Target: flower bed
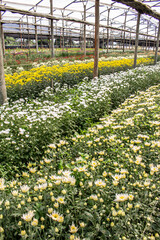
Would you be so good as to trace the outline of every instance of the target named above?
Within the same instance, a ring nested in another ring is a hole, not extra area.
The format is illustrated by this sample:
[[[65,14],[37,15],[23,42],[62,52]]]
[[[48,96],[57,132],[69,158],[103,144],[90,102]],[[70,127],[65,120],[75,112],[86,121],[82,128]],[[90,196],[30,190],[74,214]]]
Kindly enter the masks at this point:
[[[67,239],[74,240],[83,239],[90,240],[94,239],[147,240],[159,239],[160,232],[159,213],[159,174],[160,166],[159,162],[160,150],[160,124],[159,120],[160,104],[160,84],[143,92],[139,92],[136,96],[130,96],[118,109],[114,110],[110,116],[102,118],[100,123],[90,128],[82,135],[78,135],[71,137],[67,140],[62,139],[56,143],[50,144],[45,156],[39,163],[28,163],[28,170],[19,175],[11,182],[6,182],[2,177],[0,180],[0,189],[1,195],[0,202],[1,206],[0,223],[0,232],[2,239],[46,239]]]
[[[10,104],[6,104],[0,108],[1,114],[0,124],[1,122],[0,132],[1,136],[0,143],[1,146],[0,153],[1,166],[0,167],[2,176],[8,171],[10,177],[16,169],[30,160],[35,161],[39,160],[45,149],[47,144],[53,139],[61,138],[63,136],[69,135],[76,131],[84,129],[93,122],[95,122],[106,113],[110,113],[111,110],[116,107],[130,95],[138,90],[142,90],[152,85],[160,83],[160,77],[159,73],[160,69],[160,65],[150,67],[142,67],[122,72],[104,76],[96,79],[92,79],[89,83],[87,80],[70,89],[66,88],[61,88],[60,85],[55,85],[55,94],[52,93],[51,89],[47,89],[43,91],[40,97],[32,101],[28,99],[21,99]]]
[[[59,65],[55,65],[51,67],[42,66],[37,68],[33,68],[29,71],[23,71],[19,74],[15,72],[13,75],[9,74],[5,76],[6,85],[7,87],[8,97],[14,100],[19,99],[20,97],[24,98],[25,97],[34,97],[39,95],[40,91],[44,89],[48,86],[51,86],[51,81],[54,84],[58,82],[62,87],[65,83],[69,86],[73,86],[79,83],[83,78],[87,77],[91,80],[93,76],[93,72],[94,62],[90,62],[86,63],[82,62],[84,63],[80,63],[72,64],[68,63],[61,66]],[[102,75],[112,73],[116,71],[124,70],[128,68],[132,68],[133,64],[133,59],[119,59],[121,60],[107,61],[99,61],[99,74]],[[149,64],[153,63],[153,59],[147,58],[141,58],[137,60],[137,65],[144,64]]]

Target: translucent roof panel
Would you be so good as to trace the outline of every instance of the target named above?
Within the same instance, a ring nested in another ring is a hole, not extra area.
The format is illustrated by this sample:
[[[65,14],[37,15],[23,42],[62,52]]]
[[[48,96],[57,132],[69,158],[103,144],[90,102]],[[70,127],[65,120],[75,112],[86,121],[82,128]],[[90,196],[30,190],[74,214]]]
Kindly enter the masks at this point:
[[[58,20],[54,20],[54,28],[60,35],[61,28],[65,29],[66,33],[74,35],[75,34],[80,35],[83,30],[83,24],[77,21],[84,20],[84,5],[86,5],[86,20],[89,24],[86,25],[86,34],[89,36],[94,35],[95,9],[95,0],[53,0],[53,14]],[[108,33],[106,27],[104,26],[108,26],[113,29],[109,32],[116,35],[114,36],[120,35],[120,30],[126,30],[126,38],[130,35],[131,30],[132,37],[135,36],[137,16],[137,12],[132,8],[114,0],[100,0],[100,32],[100,36]],[[42,33],[46,35],[49,30],[50,26],[50,20],[43,18],[37,17],[35,21],[35,17],[31,16],[22,15],[17,13],[12,13],[9,11],[5,11],[7,12],[2,12],[2,19],[4,23],[4,32],[16,31],[20,31],[27,30],[26,26],[32,31],[34,32],[34,24],[36,23],[38,27],[38,31],[44,32]],[[50,0],[7,0],[1,0],[2,5],[18,9],[45,14],[50,14]],[[140,29],[141,37],[146,37],[142,34],[147,34],[151,39],[156,35],[158,27],[158,20],[142,13],[140,23]],[[152,9],[160,13],[160,0],[136,0],[148,5]],[[76,19],[77,22],[67,21],[62,21],[62,17],[70,19]],[[19,24],[23,25],[20,30],[20,25],[15,25],[19,23]],[[14,23],[14,25],[10,23]]]

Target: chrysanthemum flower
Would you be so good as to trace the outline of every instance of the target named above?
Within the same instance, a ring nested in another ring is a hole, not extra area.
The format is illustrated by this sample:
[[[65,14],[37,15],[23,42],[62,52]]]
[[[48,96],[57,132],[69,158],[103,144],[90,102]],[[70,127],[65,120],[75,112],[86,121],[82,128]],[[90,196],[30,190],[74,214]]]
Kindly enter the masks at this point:
[[[31,188],[27,185],[23,185],[20,187],[22,192],[24,193],[29,192],[27,191]]]
[[[95,181],[95,185],[98,187],[105,187],[106,185],[106,184],[103,180],[99,179]]]
[[[34,211],[29,211],[28,213],[24,214],[23,213],[22,219],[23,219],[28,222],[30,222],[32,219],[34,215]]]
[[[4,185],[5,181],[3,178],[0,178],[0,190],[4,190],[6,186]]]
[[[78,229],[73,222],[72,225],[70,227],[70,231],[71,233],[75,233],[79,230]]]
[[[128,200],[129,195],[127,194],[116,194],[116,197],[114,201],[121,202]]]

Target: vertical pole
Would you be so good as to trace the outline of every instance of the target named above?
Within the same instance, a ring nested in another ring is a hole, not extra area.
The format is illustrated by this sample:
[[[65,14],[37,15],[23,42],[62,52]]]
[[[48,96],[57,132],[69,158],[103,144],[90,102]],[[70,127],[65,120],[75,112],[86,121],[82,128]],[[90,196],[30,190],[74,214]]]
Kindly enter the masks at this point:
[[[40,30],[41,42],[41,50],[43,48],[42,35],[42,17],[40,20]]]
[[[53,29],[53,19],[51,19],[51,57],[54,57],[54,42]],[[50,13],[53,17],[53,0],[50,0]]]
[[[0,35],[2,43],[2,45],[3,57],[5,54],[5,42],[3,28],[3,24],[2,23],[0,24],[1,30],[1,34]],[[0,11],[0,21],[2,18],[1,12]],[[2,0],[0,0],[0,4],[2,4]]]
[[[104,48],[104,28],[103,30],[103,50]]]
[[[98,67],[99,51],[99,0],[95,0],[95,50],[94,65],[94,73],[93,77],[98,77]]]
[[[22,48],[22,27],[20,22],[20,32],[21,44],[21,50]]]
[[[2,35],[2,23],[0,22],[0,105],[1,105],[5,102],[7,101],[7,95],[5,81],[4,72],[3,57],[3,50]],[[0,19],[1,21],[1,10],[0,12]]]
[[[64,20],[62,20],[62,52],[64,52]],[[62,18],[64,18],[64,12],[62,12]]]
[[[28,15],[27,18],[27,24],[28,36],[28,49],[30,49],[30,45],[29,40],[30,40],[29,33],[29,28]]]
[[[139,12],[138,14],[137,22],[136,33],[135,47],[134,60],[134,69],[136,67],[137,59],[137,53],[138,47],[139,33],[140,19],[141,14]]]
[[[38,39],[37,30],[36,17],[35,18],[35,35],[36,47],[36,51],[38,54]]]
[[[157,36],[156,38],[157,32],[157,27],[155,27],[155,31],[154,44],[154,52],[156,49],[156,40]]]
[[[66,20],[66,27],[65,25],[66,31],[65,30],[66,40],[66,48],[68,54],[68,44],[69,46],[68,37],[68,22]]]
[[[156,48],[155,55],[154,64],[158,63],[157,62],[158,52],[159,45],[160,31],[160,21],[159,19],[159,24],[157,36]]]
[[[60,26],[60,49],[62,46],[62,38],[61,40],[62,36],[62,28]]]
[[[123,36],[123,52],[124,54],[125,46],[125,31],[124,31]],[[125,16],[124,25],[124,30],[126,29],[126,24],[127,16],[127,12],[125,12]]]
[[[148,36],[147,37],[146,35],[146,50],[147,52],[148,40]],[[147,34],[148,35],[149,21],[147,21]]]
[[[107,28],[107,54],[109,50],[109,28]],[[109,21],[110,13],[110,9],[108,9],[108,13],[107,22],[107,26],[109,26]]]
[[[84,22],[84,57],[86,57],[86,25]],[[86,21],[86,4],[84,4],[84,21]]]
[[[4,37],[3,24],[1,24],[1,32],[2,44],[3,56],[5,55],[5,41]]]

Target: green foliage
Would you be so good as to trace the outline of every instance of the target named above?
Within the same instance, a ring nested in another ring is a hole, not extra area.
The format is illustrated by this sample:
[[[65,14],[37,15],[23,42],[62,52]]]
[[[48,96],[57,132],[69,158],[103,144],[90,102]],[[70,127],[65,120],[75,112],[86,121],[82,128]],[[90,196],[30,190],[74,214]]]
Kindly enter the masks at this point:
[[[1,207],[0,220],[0,235],[2,239],[25,239],[30,240],[34,239],[45,240],[49,239],[62,240],[77,240],[81,239],[92,240],[132,240],[159,239],[160,233],[159,223],[160,213],[159,197],[160,145],[159,117],[160,105],[160,84],[149,89],[144,92],[137,92],[136,96],[131,96],[109,115],[101,118],[100,122],[87,129],[83,134],[79,134],[71,135],[67,138],[60,139],[50,144],[45,152],[45,156],[37,163],[30,162],[27,167],[26,171],[19,174],[10,182],[2,178],[0,180],[0,188],[1,194],[0,203]]]

